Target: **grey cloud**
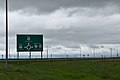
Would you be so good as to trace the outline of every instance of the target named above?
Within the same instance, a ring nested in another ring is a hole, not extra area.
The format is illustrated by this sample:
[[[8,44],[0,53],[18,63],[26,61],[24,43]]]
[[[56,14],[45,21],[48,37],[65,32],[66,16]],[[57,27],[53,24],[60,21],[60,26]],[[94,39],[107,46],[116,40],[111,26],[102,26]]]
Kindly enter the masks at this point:
[[[59,47],[56,47],[56,49],[61,50],[63,48]]]
[[[38,15],[29,15],[19,14],[19,12],[12,12],[10,16],[10,37],[16,37],[14,36],[18,33],[43,33],[45,40],[44,38],[44,43],[47,45],[53,46],[60,45],[72,48],[78,48],[81,43],[102,43],[108,43],[106,44],[112,43],[119,42],[119,36],[120,38],[119,32],[120,34],[119,24],[120,26],[119,21],[120,18],[119,14],[115,15],[117,14],[106,16],[98,16],[100,15],[94,16],[90,16],[82,15],[84,16],[74,14],[78,12],[74,12],[71,16],[65,16],[69,13],[68,9],[61,9],[57,11],[59,12],[54,11],[54,12],[48,14]],[[14,39],[13,39],[10,41],[14,41]],[[15,44],[13,43],[11,42],[11,44]],[[100,11],[98,10],[97,10],[95,11]],[[68,12],[66,12],[67,10]],[[94,13],[95,15],[95,12]]]
[[[25,8],[34,7],[41,11],[54,11],[55,9],[59,9],[61,7],[67,8],[72,7],[90,7],[95,8],[104,7],[110,4],[112,7],[112,5],[116,5],[120,6],[120,0],[9,0],[9,2],[10,10],[14,11],[12,10],[17,10]],[[5,0],[0,0],[0,4],[1,6],[5,5]]]
[[[120,19],[120,15],[115,13],[117,12],[118,13],[119,11],[119,1],[117,0],[111,1],[113,0],[94,0],[89,1],[87,0],[70,0],[72,1],[64,0],[49,1],[45,0],[41,1],[45,4],[40,3],[39,1],[25,0],[24,1],[20,0],[11,0],[10,3],[11,10],[15,10],[12,12],[10,12],[10,27],[9,25],[10,33],[10,46],[11,44],[13,49],[15,45],[15,37],[17,33],[43,33],[44,37],[44,41],[45,45],[53,46],[60,45],[71,48],[78,48],[80,43],[112,43],[119,42],[120,32],[120,27],[119,29],[120,23],[119,24]],[[31,15],[27,15],[24,9],[22,13],[19,13],[19,11],[14,11],[27,7],[36,7],[40,9],[42,9],[46,11],[53,11],[46,14],[36,14],[32,13]],[[104,9],[103,11],[100,9],[96,9],[94,8],[106,6],[111,3],[111,5],[115,4],[116,6],[112,8],[113,7],[107,6],[111,8],[107,9],[109,8],[102,8]],[[81,10],[81,8],[79,7],[89,7],[85,9],[87,10]],[[80,8],[80,9],[73,10],[72,6],[73,7],[75,7]],[[61,8],[59,7],[63,7],[63,9]],[[2,23],[1,21],[0,26]],[[2,37],[5,35],[3,34],[4,35],[0,37]],[[109,9],[113,8],[112,9],[112,10]],[[1,32],[0,32],[1,34],[3,33]]]
[[[88,48],[93,48],[93,49],[97,48],[101,48],[97,45],[95,44],[90,44],[86,46],[90,47]]]

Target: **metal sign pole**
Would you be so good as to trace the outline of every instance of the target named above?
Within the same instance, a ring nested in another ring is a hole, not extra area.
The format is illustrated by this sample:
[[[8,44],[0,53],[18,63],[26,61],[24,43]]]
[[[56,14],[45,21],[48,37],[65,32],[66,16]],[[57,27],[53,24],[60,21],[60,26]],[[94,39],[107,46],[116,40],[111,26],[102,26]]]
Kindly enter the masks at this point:
[[[5,69],[9,68],[8,67],[8,0],[6,0],[6,58]]]
[[[19,52],[17,52],[17,56],[18,66],[18,70],[19,68]]]
[[[41,53],[41,60],[43,56],[42,55],[42,50]]]
[[[29,55],[30,65],[31,63],[31,51],[29,51]]]

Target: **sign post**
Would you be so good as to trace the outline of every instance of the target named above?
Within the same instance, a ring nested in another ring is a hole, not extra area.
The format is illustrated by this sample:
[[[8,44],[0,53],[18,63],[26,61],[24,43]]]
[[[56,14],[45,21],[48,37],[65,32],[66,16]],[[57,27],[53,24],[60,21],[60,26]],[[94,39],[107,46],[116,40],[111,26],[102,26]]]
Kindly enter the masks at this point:
[[[29,51],[29,55],[30,63],[31,65],[31,51]]]
[[[33,34],[17,34],[17,50],[18,54],[20,52],[29,52],[29,56],[30,62],[31,64],[31,52],[34,51],[32,52],[36,52],[40,51],[41,53],[41,60],[43,56],[42,57],[43,45],[43,35],[35,34],[37,35]]]
[[[43,57],[42,54],[42,50],[41,52],[41,61]]]
[[[19,65],[19,52],[17,52],[17,56],[18,64],[18,70],[20,66]]]

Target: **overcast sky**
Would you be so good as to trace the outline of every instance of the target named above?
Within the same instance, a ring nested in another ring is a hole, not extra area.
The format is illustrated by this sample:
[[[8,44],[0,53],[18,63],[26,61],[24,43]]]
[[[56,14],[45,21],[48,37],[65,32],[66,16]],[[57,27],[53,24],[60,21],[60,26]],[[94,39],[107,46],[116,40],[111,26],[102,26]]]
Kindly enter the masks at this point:
[[[82,44],[111,44],[120,43],[120,0],[8,0],[9,2],[9,41],[12,50],[15,52],[16,44],[16,34],[19,33],[40,33],[44,35],[44,47],[48,46],[46,45],[67,48],[77,48]],[[4,51],[5,45],[5,12],[5,0],[0,0],[0,49]],[[61,48],[57,48],[55,49],[59,49]]]

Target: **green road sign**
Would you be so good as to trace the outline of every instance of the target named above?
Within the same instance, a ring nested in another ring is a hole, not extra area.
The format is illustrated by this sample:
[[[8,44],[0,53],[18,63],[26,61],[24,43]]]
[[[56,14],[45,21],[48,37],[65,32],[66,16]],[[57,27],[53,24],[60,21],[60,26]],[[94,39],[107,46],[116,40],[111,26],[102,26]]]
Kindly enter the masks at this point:
[[[39,35],[25,34],[17,34],[17,52],[21,52],[30,51],[43,51],[43,35]]]

